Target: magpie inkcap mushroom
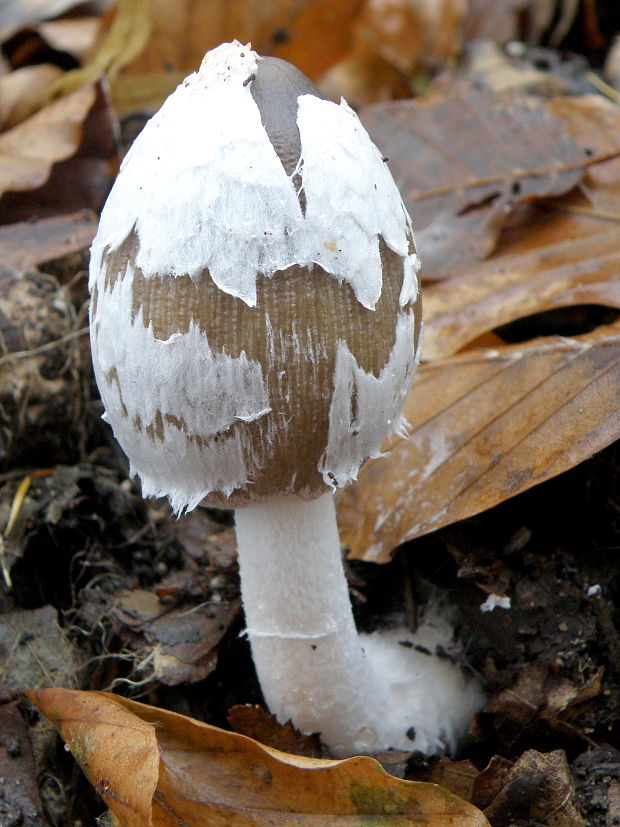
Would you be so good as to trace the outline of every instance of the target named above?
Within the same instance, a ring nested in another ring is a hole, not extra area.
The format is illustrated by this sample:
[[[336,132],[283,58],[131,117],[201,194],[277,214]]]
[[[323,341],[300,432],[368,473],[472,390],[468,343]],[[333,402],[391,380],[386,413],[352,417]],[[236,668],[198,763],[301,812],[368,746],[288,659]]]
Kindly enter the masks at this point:
[[[290,63],[259,55],[236,40],[212,50],[144,128],[127,155],[103,211],[91,258],[91,340],[94,366],[107,417],[147,496],[167,496],[177,514],[203,504],[235,509],[243,599],[254,660],[267,703],[281,721],[290,718],[303,731],[318,731],[335,755],[404,746],[434,749],[438,738],[406,740],[412,722],[393,710],[389,677],[376,672],[361,645],[354,626],[340,555],[332,492],[355,479],[363,460],[378,455],[384,436],[404,426],[400,411],[414,375],[419,353],[421,314],[416,275],[418,264],[410,219],[384,160],[350,107],[325,100],[317,88]]]

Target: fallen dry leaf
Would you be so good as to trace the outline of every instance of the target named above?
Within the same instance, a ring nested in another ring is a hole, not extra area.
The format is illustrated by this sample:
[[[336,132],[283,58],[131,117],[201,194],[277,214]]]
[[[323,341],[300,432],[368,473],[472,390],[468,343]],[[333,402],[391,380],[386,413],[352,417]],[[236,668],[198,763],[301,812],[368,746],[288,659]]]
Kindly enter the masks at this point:
[[[82,88],[42,109],[23,123],[0,135],[0,193],[35,189],[46,182],[54,163],[68,158],[76,152],[82,137],[82,125],[96,98],[96,86],[90,85]]]
[[[279,724],[274,715],[269,713],[259,705],[243,704],[238,704],[228,709],[227,720],[235,731],[263,744],[281,751],[313,758],[319,758],[325,755],[318,735],[305,735],[298,731],[289,720],[286,724]]]
[[[108,97],[102,84],[84,87],[45,107],[23,123],[0,136],[0,192],[4,191],[0,203],[0,223],[6,224],[86,209],[99,211],[103,205],[118,169],[118,125]]]
[[[425,760],[425,766],[421,768],[414,767],[407,775],[408,779],[428,782],[438,784],[461,798],[471,802],[475,782],[480,773],[469,759],[455,761],[445,756],[434,756]]]
[[[47,101],[52,84],[63,73],[60,68],[51,64],[41,64],[33,66],[27,66],[0,77],[0,131],[5,131],[24,121],[36,112]]]
[[[583,705],[600,694],[602,690],[603,669],[599,669],[589,680],[576,685],[568,675],[558,673],[547,663],[535,662],[521,672],[513,684],[496,694],[488,703],[485,712],[496,736],[513,752],[545,734],[556,742],[562,739],[568,739],[592,746],[596,743],[573,722],[583,710]]]
[[[412,427],[408,438],[395,437],[389,444],[389,458],[370,459],[361,469],[358,481],[338,494],[338,512],[341,535],[354,557],[380,562],[388,560],[393,549],[402,542],[480,512],[577,464],[619,437],[620,423],[617,414],[620,402],[620,322],[574,338],[551,337],[495,350],[472,350],[446,360],[423,365],[406,402],[403,413]]]
[[[122,591],[117,595],[114,613],[121,622],[135,631],[142,631],[152,647],[152,677],[169,686],[175,686],[183,682],[196,682],[208,676],[216,666],[219,643],[239,610],[239,601],[223,602],[207,601],[198,606],[169,607],[162,603],[155,593],[139,589]]]
[[[493,827],[509,827],[516,823],[548,824],[557,827],[586,827],[586,823],[579,811],[572,778],[565,753],[561,750],[543,754],[534,750],[527,750],[507,773],[504,785],[493,800],[485,809],[485,813],[491,820]]]
[[[155,0],[152,4],[152,34],[146,49],[130,68],[132,73],[196,71],[206,51],[222,42],[235,38],[245,43],[251,41],[253,48],[260,53],[274,55],[293,62],[304,73],[314,78],[346,53],[349,45],[351,22],[359,10],[361,0],[341,0],[337,3],[326,3],[321,0],[309,0],[301,4],[295,0],[273,0],[267,4],[262,0],[245,0],[232,4],[227,0],[214,0],[208,3],[198,3],[187,0],[173,4],[163,0]]]
[[[425,277],[443,277],[455,267],[484,259],[494,248],[500,231],[513,209],[520,203],[567,192],[582,178],[584,167],[594,159],[575,141],[562,121],[543,105],[513,94],[503,97],[463,82],[451,86],[446,94],[440,89],[422,99],[377,104],[363,109],[361,117],[372,138],[390,160],[390,167],[413,219]],[[616,151],[620,152],[620,139],[616,140]]]
[[[11,267],[17,274],[72,253],[84,251],[90,246],[97,229],[97,219],[94,213],[85,210],[72,214],[0,226],[0,259],[5,267]]]
[[[541,221],[545,226],[538,231],[528,250],[519,254],[512,252],[497,255],[488,261],[468,268],[427,289],[424,296],[425,326],[424,359],[433,361],[453,355],[485,333],[514,320],[547,310],[581,304],[596,304],[620,309],[620,249],[618,245],[618,229],[613,222],[600,222],[598,233],[580,237],[574,234],[567,234],[563,220],[556,221],[557,233],[553,233],[551,222],[542,214]]]
[[[39,24],[36,29],[46,42],[54,49],[65,52],[80,61],[86,57],[94,45],[100,25],[100,18],[94,17],[71,17]]]
[[[489,261],[450,269],[446,280],[425,291],[425,359],[433,360],[452,355],[498,326],[522,317],[552,309],[581,304],[594,304],[616,308],[620,307],[620,253],[617,243],[617,225],[620,220],[620,159],[613,158],[588,169],[578,190],[561,199],[546,202],[544,207],[532,208],[521,222],[513,224],[502,236],[495,254]],[[560,117],[575,139],[591,156],[602,157],[614,154],[619,149],[620,108],[597,95],[555,99],[547,105]]]
[[[235,827],[274,825],[311,825],[367,823],[378,825],[424,825],[428,827],[482,827],[489,824],[479,810],[434,785],[402,781],[386,774],[372,758],[362,757],[331,761],[294,756],[265,747],[242,735],[228,732],[173,713],[105,693],[49,689],[28,691],[27,695],[58,729],[83,770],[122,827],[150,827],[216,825]]]
[[[101,35],[101,42],[89,61],[83,66],[66,73],[55,83],[54,92],[58,95],[65,95],[83,86],[94,82],[105,73],[112,81],[120,71],[129,64],[144,50],[151,31],[151,8],[148,0],[118,0],[107,18],[110,22],[108,31]]]

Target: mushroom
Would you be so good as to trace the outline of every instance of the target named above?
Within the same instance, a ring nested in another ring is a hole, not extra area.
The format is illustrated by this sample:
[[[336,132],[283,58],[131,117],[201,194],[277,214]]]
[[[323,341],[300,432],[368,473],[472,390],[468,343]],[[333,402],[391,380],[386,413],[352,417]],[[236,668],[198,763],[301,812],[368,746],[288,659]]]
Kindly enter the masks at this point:
[[[410,220],[384,160],[350,107],[328,101],[298,69],[279,59],[260,56],[236,40],[212,50],[150,120],[129,151],[103,211],[91,258],[91,335],[94,369],[108,420],[147,496],[167,496],[177,515],[201,505],[235,509],[242,596],[254,662],[267,705],[282,723],[290,719],[303,732],[318,732],[335,756],[395,747],[434,750],[454,741],[481,697],[453,666],[449,678],[423,668],[430,678],[422,679],[416,651],[399,645],[405,633],[360,641],[355,628],[340,552],[333,492],[354,479],[364,458],[378,455],[383,436],[406,426],[400,414],[418,359],[421,319],[416,276],[418,265]],[[440,722],[434,697],[436,679],[450,684],[449,710]]]

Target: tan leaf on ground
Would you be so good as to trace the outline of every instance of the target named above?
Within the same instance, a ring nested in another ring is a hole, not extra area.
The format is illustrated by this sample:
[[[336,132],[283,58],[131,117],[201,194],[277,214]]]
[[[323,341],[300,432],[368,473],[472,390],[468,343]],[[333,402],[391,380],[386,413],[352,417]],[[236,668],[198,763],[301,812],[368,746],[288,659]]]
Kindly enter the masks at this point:
[[[477,809],[435,785],[398,780],[386,774],[372,758],[357,757],[337,762],[293,756],[258,744],[247,737],[203,724],[177,714],[104,693],[49,689],[26,693],[59,730],[76,759],[115,817],[126,827],[176,827],[179,823],[192,827],[206,824],[233,827],[276,825],[340,825],[366,822],[378,825],[441,827],[482,827],[489,824]]]
[[[388,459],[370,459],[361,469],[358,482],[339,492],[338,505],[340,531],[353,556],[383,562],[400,543],[480,512],[579,463],[620,436],[620,322],[574,338],[551,337],[497,350],[473,350],[452,358],[423,366],[406,402],[404,414],[413,427],[408,438],[393,438]]]
[[[425,760],[424,768],[415,768],[407,775],[409,779],[429,782],[438,784],[464,800],[471,801],[475,781],[480,773],[469,759],[454,761],[444,756],[435,756]]]
[[[0,203],[0,223],[5,224],[69,213],[83,209],[99,211],[103,205],[118,170],[118,125],[108,97],[102,85],[97,83],[94,87],[85,87],[47,106],[27,121],[0,137],[0,191],[6,189]],[[17,175],[11,175],[10,164],[14,160],[17,166]],[[4,139],[10,142],[9,154],[4,154]],[[17,139],[20,134],[26,142],[20,147]],[[46,129],[50,113],[52,118],[51,129]],[[15,191],[15,185],[19,186],[20,191]]]
[[[82,137],[82,125],[96,98],[96,87],[92,85],[82,88],[42,109],[23,123],[0,135],[0,193],[30,190],[41,186],[48,178],[54,163],[68,158],[76,152]]]
[[[50,89],[55,80],[62,75],[62,70],[58,67],[48,64],[39,64],[18,69],[0,78],[0,131],[5,131],[24,121],[36,112],[47,101]]]
[[[541,214],[539,227],[533,229],[530,249],[522,253],[498,254],[488,261],[469,268],[427,289],[424,295],[425,329],[424,358],[430,361],[445,358],[456,353],[483,334],[499,326],[519,318],[551,309],[580,304],[598,304],[620,309],[620,248],[618,244],[618,226],[611,222],[599,222],[599,232],[582,237],[566,231],[565,215],[554,221],[552,216]],[[590,218],[590,229],[595,222]]]
[[[413,219],[425,278],[443,276],[453,268],[485,258],[494,248],[500,231],[513,209],[520,203],[567,192],[581,179],[585,165],[593,160],[573,138],[565,125],[543,105],[517,95],[503,97],[463,82],[451,85],[446,93],[439,89],[422,99],[390,102],[366,107],[360,115],[371,136],[390,161],[390,167]]]

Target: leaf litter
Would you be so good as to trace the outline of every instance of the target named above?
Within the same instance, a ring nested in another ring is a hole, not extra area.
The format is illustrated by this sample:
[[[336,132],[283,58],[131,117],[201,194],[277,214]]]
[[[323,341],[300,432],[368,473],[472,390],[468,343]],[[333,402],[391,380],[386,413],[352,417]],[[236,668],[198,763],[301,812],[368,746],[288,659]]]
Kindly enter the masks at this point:
[[[418,384],[407,404],[413,431],[409,442],[394,441],[388,459],[367,464],[356,488],[342,493],[339,515],[344,532],[358,558],[388,560],[407,537],[419,573],[406,579],[415,604],[427,578],[449,590],[470,643],[471,661],[487,681],[491,703],[473,725],[472,762],[391,755],[381,760],[405,778],[439,783],[483,811],[495,826],[537,820],[563,827],[582,825],[575,794],[597,827],[613,816],[619,797],[620,759],[597,745],[614,737],[619,657],[613,599],[618,573],[608,556],[613,519],[596,519],[581,558],[550,509],[539,523],[530,504],[558,489],[568,504],[581,468],[561,474],[616,439],[618,391],[617,258],[613,241],[620,205],[618,108],[598,96],[540,98],[540,72],[534,84],[507,97],[454,76],[433,84],[428,96],[367,109],[364,114],[410,199],[426,272],[427,349]],[[192,719],[192,715],[224,724],[230,705],[251,702],[231,713],[249,734],[292,752],[316,749],[260,711],[237,619],[233,536],[220,515],[196,514],[175,525],[161,502],[146,507],[125,480],[126,469],[95,420],[99,410],[86,360],[73,351],[73,368],[61,374],[67,395],[84,403],[66,422],[90,423],[82,439],[63,447],[62,426],[46,425],[56,457],[46,447],[4,455],[0,515],[5,520],[21,480],[47,463],[55,473],[34,478],[2,554],[15,588],[0,591],[2,618],[19,611],[19,626],[26,630],[37,612],[58,622],[77,664],[62,677],[42,681],[95,689],[116,685],[182,712],[183,716],[101,693],[50,694],[45,701],[59,720],[84,703],[86,725],[78,724],[77,754],[105,765],[92,779],[113,812],[126,804],[109,796],[124,780],[113,773],[135,755],[146,785],[163,785],[140,800],[145,808],[186,808],[188,823],[214,804],[204,801],[206,788],[231,767],[216,760],[206,780],[201,765],[183,778],[178,765],[197,742],[211,750],[222,732]],[[100,87],[95,108],[43,103],[56,71],[33,74],[33,103],[12,109],[0,142],[19,157],[19,135],[34,136],[39,156],[0,169],[0,188],[25,187],[2,198],[3,223],[56,214],[55,223],[9,225],[0,239],[14,275],[45,283],[69,301],[66,330],[50,330],[46,339],[11,343],[1,358],[6,366],[37,365],[38,351],[66,356],[84,294],[78,275],[92,228],[71,211],[100,206],[117,162],[114,116]],[[147,23],[155,31],[143,58],[115,81],[114,96],[125,113],[160,94],[192,51],[174,32],[179,20],[198,20],[202,10],[188,8],[172,21],[164,4],[153,4],[154,20],[138,24],[137,41],[144,42]],[[306,54],[300,44],[327,30],[317,4],[294,20],[289,3],[276,4],[259,20],[250,1],[242,13],[260,41],[280,32],[274,51],[317,74],[347,52],[342,39]],[[234,741],[240,762],[213,798],[225,807],[222,823],[314,823],[276,811],[285,800],[296,810],[312,783],[283,781],[276,804],[263,783],[260,816],[235,813],[239,789],[257,776],[253,761],[273,753],[247,739]],[[408,94],[401,58],[377,17],[372,48],[355,52],[355,72],[383,78],[370,95]],[[369,759],[359,759],[364,770],[345,806],[357,808],[353,824],[406,799]],[[103,704],[146,739],[154,720],[167,720],[161,737],[172,749],[166,766],[117,734],[98,740],[91,710]],[[494,17],[493,31],[516,32],[515,4],[476,2],[435,44],[458,50],[458,27],[468,36]],[[310,778],[318,766],[338,777],[331,762],[311,766],[289,755],[277,767],[278,779]],[[12,419],[12,433],[33,433],[45,400],[22,390],[14,398],[29,402],[30,417]],[[377,576],[354,561],[351,575],[361,612]],[[401,605],[403,550],[383,569],[397,584],[382,615]],[[452,798],[457,826],[486,823],[478,811]],[[26,328],[7,296],[1,307],[13,336]],[[114,11],[105,22],[87,20],[82,32],[113,32]],[[508,600],[509,610],[478,611],[485,595]],[[436,812],[446,794],[425,788],[427,812]],[[107,55],[123,64],[123,39],[110,37]],[[355,27],[356,4],[339,9],[342,21]],[[598,504],[612,514],[613,487]],[[567,769],[563,749],[572,757],[577,787]],[[479,60],[476,83],[489,87]],[[10,677],[24,686],[21,664]],[[174,57],[163,76],[162,55]]]

